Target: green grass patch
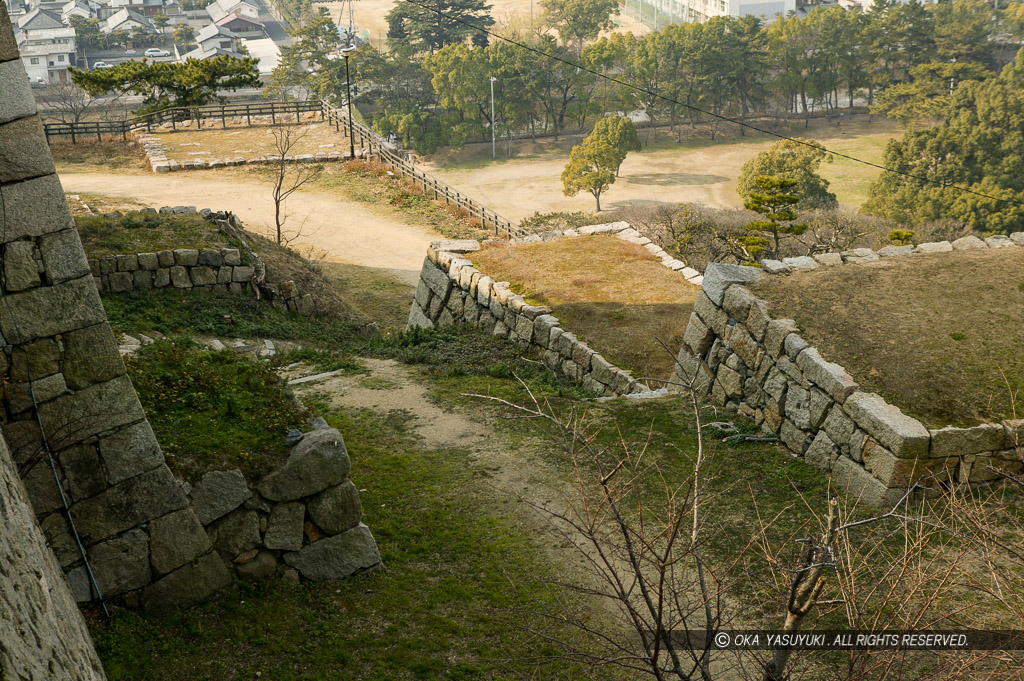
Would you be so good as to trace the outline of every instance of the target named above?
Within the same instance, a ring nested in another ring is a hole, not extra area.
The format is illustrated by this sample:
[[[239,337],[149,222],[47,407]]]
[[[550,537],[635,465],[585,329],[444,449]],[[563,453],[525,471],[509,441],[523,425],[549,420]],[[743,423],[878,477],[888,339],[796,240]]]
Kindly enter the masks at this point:
[[[88,217],[76,217],[75,221],[85,249],[89,257],[94,258],[106,255],[146,253],[183,248],[195,249],[208,248],[240,248],[240,244],[218,230],[217,225],[196,214],[189,215],[131,212],[119,217],[92,216]],[[243,249],[243,261],[249,265],[249,254]]]
[[[299,426],[307,415],[293,400],[280,377],[264,364],[234,351],[207,352],[188,340],[157,341],[143,348],[127,362],[128,370],[171,469],[186,480],[195,481],[206,471],[240,468],[249,480],[257,480],[277,466],[285,452],[285,436],[288,430]]]
[[[356,328],[351,324],[337,319],[304,317],[296,313],[277,310],[266,302],[242,295],[214,293],[206,294],[141,291],[105,296],[102,300],[112,326],[119,331],[130,333],[196,334],[232,338],[268,338],[278,340],[300,340],[328,344],[336,348],[351,347],[357,340]]]
[[[181,615],[163,618],[121,613],[108,625],[94,625],[93,636],[111,681],[218,681],[260,678],[277,681],[454,679],[463,681],[533,677],[554,679],[621,678],[621,673],[584,670],[568,659],[549,659],[556,651],[527,631],[541,620],[531,614],[558,607],[546,590],[534,588],[538,581],[557,576],[530,534],[513,516],[496,510],[491,495],[462,450],[418,451],[398,420],[364,411],[330,413],[327,421],[343,432],[353,460],[353,476],[362,493],[365,520],[377,538],[387,570],[332,584],[293,586],[279,579],[257,587],[240,585],[234,593]],[[573,631],[558,630],[560,636],[574,637]],[[530,607],[522,612],[524,591]]]

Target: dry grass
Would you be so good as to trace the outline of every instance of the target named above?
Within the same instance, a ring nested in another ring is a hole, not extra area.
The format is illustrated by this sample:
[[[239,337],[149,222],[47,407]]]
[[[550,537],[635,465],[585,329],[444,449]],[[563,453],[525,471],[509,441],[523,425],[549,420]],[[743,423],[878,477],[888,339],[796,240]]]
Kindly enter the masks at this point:
[[[145,203],[131,198],[87,193],[77,194],[65,193],[73,215],[77,217],[82,216],[102,215],[106,213],[135,211],[148,207]]]
[[[659,338],[671,348],[679,347],[698,288],[685,282],[682,276],[667,269],[644,248],[607,235],[597,235],[543,243],[489,246],[471,256],[475,265],[494,279],[512,281],[513,288],[533,301],[550,306],[565,328],[615,364],[633,370],[635,376],[668,378],[674,359],[660,347]]]
[[[824,357],[843,365],[865,389],[875,392],[931,426],[966,425],[1008,417],[1012,414],[1011,393],[1024,396],[1024,248],[916,256],[794,274],[787,277],[767,277],[754,287],[758,295],[769,301],[773,316],[795,318],[807,340],[820,348]]]
[[[168,159],[180,161],[202,158],[206,160],[243,157],[252,158],[270,153],[277,153],[272,132],[273,126],[267,125],[239,128],[221,129],[212,125],[220,125],[216,122],[207,122],[212,126],[201,130],[161,131],[155,133],[162,144],[169,148],[166,152]],[[315,154],[319,152],[344,152],[348,150],[348,140],[342,131],[336,132],[333,126],[318,122],[287,126],[292,130],[292,139],[296,141],[291,154]]]
[[[60,140],[54,138],[48,147],[59,172],[93,170],[98,167],[128,174],[152,172],[142,150],[133,143],[107,138],[102,141],[85,138],[73,143],[68,139]]]

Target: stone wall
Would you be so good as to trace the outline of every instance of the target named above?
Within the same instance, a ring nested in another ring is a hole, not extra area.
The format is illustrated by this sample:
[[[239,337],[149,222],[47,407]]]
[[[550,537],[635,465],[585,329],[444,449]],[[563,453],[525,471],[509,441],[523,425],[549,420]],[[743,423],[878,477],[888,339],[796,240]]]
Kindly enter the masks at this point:
[[[334,580],[380,567],[381,559],[377,545],[369,529],[362,522],[362,508],[358,490],[349,477],[351,463],[340,431],[329,427],[322,419],[314,419],[312,431],[304,434],[294,430],[289,434],[290,452],[285,464],[253,487],[238,470],[208,472],[189,491],[190,500],[216,551],[233,567],[240,578],[252,581],[273,577],[281,562],[291,567],[301,576],[312,581]]]
[[[71,594],[66,578],[49,548],[29,506],[27,494],[5,443],[0,437],[0,605],[0,680],[9,681],[102,681],[105,677],[84,621]]]
[[[523,297],[511,291],[509,282],[497,282],[474,267],[465,255],[480,249],[478,241],[434,241],[428,250],[410,312],[408,327],[430,327],[466,323],[474,325],[488,332],[530,346],[539,353],[545,365],[593,393],[607,396],[641,393],[650,390],[647,385],[632,378],[630,372],[616,367],[564,329],[548,307],[528,305]],[[640,243],[654,252],[647,244],[661,252],[663,264],[675,270],[682,270],[686,265],[673,259],[624,223],[613,223],[541,235],[531,235],[515,240],[520,242],[547,241],[557,238],[597,234],[614,234],[633,243]],[[693,269],[690,281],[699,284],[701,276]]]
[[[308,294],[300,294],[294,281],[289,280],[274,284],[257,281],[257,264],[244,264],[240,250],[232,248],[210,249],[177,249],[148,253],[111,255],[90,259],[88,263],[100,293],[119,293],[134,290],[191,290],[199,292],[216,292],[257,295],[277,308],[310,316],[316,312],[312,297]],[[194,206],[167,206],[159,209],[160,213],[193,214],[198,213],[209,220],[231,222],[234,229],[243,229],[240,221],[232,214],[203,209],[197,212]],[[140,213],[158,212],[154,209],[143,209]]]
[[[1012,447],[1024,440],[1024,420],[962,428],[929,429],[874,393],[861,392],[857,383],[840,365],[828,361],[801,336],[794,320],[770,318],[767,305],[744,286],[763,277],[761,268],[714,264],[708,267],[678,355],[677,379],[694,384],[699,397],[743,413],[765,430],[777,434],[786,448],[812,465],[831,472],[832,478],[870,505],[887,505],[900,499],[910,485],[927,475],[926,485],[934,489],[949,482],[970,483],[989,481],[999,477],[989,466],[1017,473],[1023,466]]]
[[[876,251],[866,248],[858,248],[847,251],[817,254],[813,256],[787,257],[781,260],[767,259],[760,261],[761,268],[768,274],[785,274],[800,270],[812,270],[818,267],[827,267],[839,265],[852,265],[875,261],[886,258],[901,257],[919,254],[948,253],[967,250],[1011,248],[1024,245],[1024,232],[1017,232],[1010,235],[994,235],[983,240],[975,236],[966,236],[951,242],[947,241],[922,243],[917,245],[887,246]]]
[[[78,600],[90,600],[94,595],[63,506],[62,491],[105,597],[165,609],[187,606],[230,582],[230,574],[208,543],[182,541],[184,536],[206,537],[179,484],[170,472],[123,364],[52,161],[25,72],[17,52],[6,10],[0,5],[0,178],[0,285],[0,378],[4,387],[1,427],[42,529]],[[56,483],[45,443],[52,453],[61,487]]]

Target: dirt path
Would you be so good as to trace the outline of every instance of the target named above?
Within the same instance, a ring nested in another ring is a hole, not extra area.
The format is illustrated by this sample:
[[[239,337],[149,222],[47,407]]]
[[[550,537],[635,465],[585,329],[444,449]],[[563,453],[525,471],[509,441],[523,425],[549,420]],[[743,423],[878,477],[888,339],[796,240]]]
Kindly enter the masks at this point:
[[[325,192],[302,191],[293,195],[287,204],[294,225],[304,221],[304,236],[295,243],[296,247],[309,246],[325,250],[329,261],[390,270],[402,281],[415,285],[429,242],[442,237],[436,231],[424,226],[406,223],[358,202]],[[59,173],[65,192],[99,194],[134,198],[153,207],[168,205],[190,205],[234,212],[242,219],[248,229],[271,236],[274,222],[274,208],[269,186],[237,178],[217,179],[209,174],[184,173],[141,175],[73,171]]]

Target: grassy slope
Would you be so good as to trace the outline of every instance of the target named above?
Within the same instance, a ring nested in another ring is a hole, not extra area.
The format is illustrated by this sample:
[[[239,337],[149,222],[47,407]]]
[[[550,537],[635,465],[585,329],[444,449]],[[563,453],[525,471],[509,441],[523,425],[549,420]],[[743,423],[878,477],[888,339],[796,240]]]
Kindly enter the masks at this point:
[[[476,266],[494,279],[512,281],[513,288],[540,303],[550,306],[565,328],[616,364],[633,370],[636,376],[668,378],[674,359],[660,347],[659,338],[671,348],[679,346],[698,289],[663,266],[644,249],[611,236],[600,235],[540,243],[490,247],[471,255]]]
[[[865,389],[874,391],[931,426],[967,425],[1011,416],[1011,392],[1020,395],[1024,389],[1024,293],[1024,249],[1008,249],[890,259],[859,266],[846,266],[761,280],[755,291],[770,302],[773,316],[793,317],[809,341],[821,348],[824,357],[843,365]]]

